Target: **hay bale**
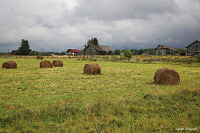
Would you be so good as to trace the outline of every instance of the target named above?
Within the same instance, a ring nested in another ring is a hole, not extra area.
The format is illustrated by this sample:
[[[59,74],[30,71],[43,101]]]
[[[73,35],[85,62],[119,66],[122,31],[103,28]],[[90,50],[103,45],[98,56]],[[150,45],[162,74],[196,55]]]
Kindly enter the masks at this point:
[[[2,65],[2,68],[11,69],[16,69],[17,67],[17,66],[16,62],[12,61],[6,61],[8,62],[4,62]]]
[[[52,68],[52,65],[50,61],[44,60],[45,61],[41,61],[40,64],[40,68]]]
[[[101,70],[100,66],[96,63],[93,63],[89,64],[85,64],[83,71],[84,71],[84,74],[90,75],[95,74],[93,75],[101,74]]]
[[[179,85],[180,83],[180,77],[178,73],[174,70],[170,68],[161,68],[157,70],[154,76],[154,80],[156,84],[163,85]]]
[[[42,56],[37,56],[36,59],[44,59],[44,57]]]
[[[59,60],[54,60],[52,63],[53,66],[56,67],[63,67],[63,62]]]

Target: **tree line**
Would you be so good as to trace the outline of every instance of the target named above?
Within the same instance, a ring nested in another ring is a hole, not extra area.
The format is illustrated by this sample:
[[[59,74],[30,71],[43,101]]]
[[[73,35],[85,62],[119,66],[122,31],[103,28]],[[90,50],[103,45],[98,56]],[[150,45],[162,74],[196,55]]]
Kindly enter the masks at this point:
[[[55,54],[53,55],[66,55],[66,52],[40,52],[30,49],[29,43],[28,40],[22,39],[20,47],[16,50],[13,50],[11,53],[11,54],[16,55],[41,55],[46,56]]]
[[[40,52],[32,50],[30,48],[28,40],[22,39],[20,47],[16,50],[12,51],[11,54],[18,55],[42,55],[46,56],[54,54],[57,55],[66,55],[66,52]],[[129,49],[129,52],[128,53],[134,55],[141,55],[145,53],[150,55],[156,55],[156,53],[155,48],[150,48],[148,49]],[[95,36],[94,38],[88,40],[84,47],[86,48],[88,46],[93,45],[97,45],[98,47],[99,43],[98,40]],[[119,55],[127,53],[127,50],[128,49],[116,49],[112,52],[114,56],[115,55]],[[178,49],[178,53],[181,55],[184,55],[186,52],[186,50],[184,49]],[[0,53],[0,55],[10,54],[7,52],[5,53]]]
[[[156,49],[154,48],[151,48],[147,49],[130,49],[130,51],[132,54],[133,55],[141,55],[145,53],[145,54],[150,55],[156,55]],[[119,49],[115,49],[113,52],[114,55],[120,55],[125,53],[126,49],[121,49],[123,50]],[[178,49],[178,54],[183,55],[187,54],[186,53],[186,50],[184,49]]]
[[[141,54],[145,53],[152,55],[155,55],[156,54],[155,49],[156,48],[151,48],[147,49],[130,49],[130,52],[134,55],[143,55]],[[114,55],[119,55],[124,53],[126,49],[121,50],[119,49],[115,49],[113,52]]]

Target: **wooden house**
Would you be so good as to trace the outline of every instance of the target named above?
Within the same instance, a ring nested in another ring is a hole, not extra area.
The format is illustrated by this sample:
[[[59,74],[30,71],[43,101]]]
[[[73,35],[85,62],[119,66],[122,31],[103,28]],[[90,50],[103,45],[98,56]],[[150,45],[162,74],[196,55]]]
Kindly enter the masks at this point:
[[[112,50],[107,46],[97,45],[88,45],[84,50],[84,54],[87,55],[111,55],[112,54]]]
[[[196,41],[186,47],[187,49],[186,55],[189,56],[194,56],[199,53],[200,53],[200,41],[196,40]]]
[[[160,44],[160,45],[157,46],[156,51],[156,55],[177,55],[178,51],[177,49],[172,47]]]

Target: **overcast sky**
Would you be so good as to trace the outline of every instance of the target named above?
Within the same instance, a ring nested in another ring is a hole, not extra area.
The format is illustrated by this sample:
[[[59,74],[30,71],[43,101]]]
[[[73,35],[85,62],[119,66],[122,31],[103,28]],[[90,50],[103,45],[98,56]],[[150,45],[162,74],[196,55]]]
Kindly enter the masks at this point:
[[[88,39],[93,37],[97,37],[100,44],[110,46],[113,50],[118,48],[123,49],[125,46],[130,49],[151,48],[155,47],[159,44],[163,44],[179,48],[183,48],[194,41],[200,39],[200,0],[0,0],[0,51],[6,51],[16,49],[19,47],[22,38],[28,39],[31,49],[41,51],[42,49],[45,51],[65,51],[69,48],[75,48],[79,49],[83,48]]]

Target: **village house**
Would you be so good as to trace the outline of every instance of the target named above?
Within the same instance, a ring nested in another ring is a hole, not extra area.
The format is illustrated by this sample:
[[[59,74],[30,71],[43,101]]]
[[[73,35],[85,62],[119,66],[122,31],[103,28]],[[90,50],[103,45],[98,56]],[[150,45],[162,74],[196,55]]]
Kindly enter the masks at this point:
[[[160,44],[159,44],[156,49],[156,55],[177,55],[178,51],[177,49],[172,47]]]
[[[81,51],[80,51],[76,49],[68,49],[66,52],[67,55],[71,55],[76,56],[81,54]]]
[[[200,41],[198,40],[196,40],[196,41],[186,47],[187,49],[186,55],[189,56],[194,56],[199,53],[200,53]]]
[[[88,45],[84,50],[84,54],[87,55],[111,55],[112,54],[112,50],[107,46],[97,45]]]

